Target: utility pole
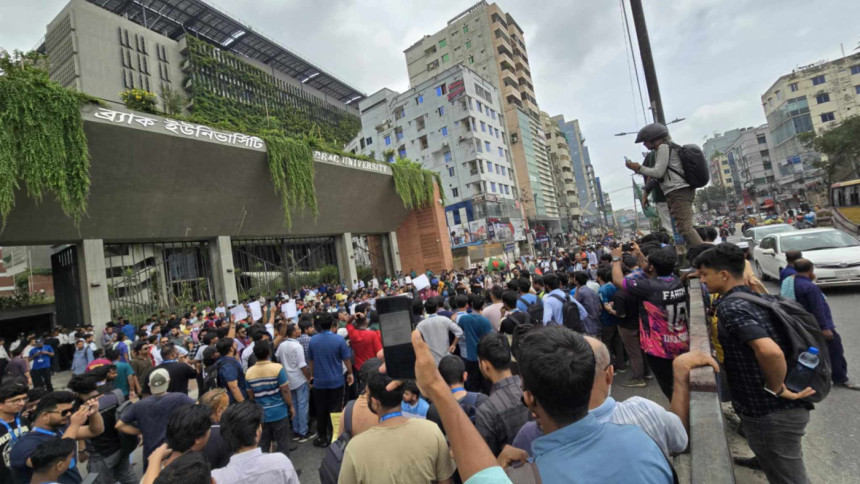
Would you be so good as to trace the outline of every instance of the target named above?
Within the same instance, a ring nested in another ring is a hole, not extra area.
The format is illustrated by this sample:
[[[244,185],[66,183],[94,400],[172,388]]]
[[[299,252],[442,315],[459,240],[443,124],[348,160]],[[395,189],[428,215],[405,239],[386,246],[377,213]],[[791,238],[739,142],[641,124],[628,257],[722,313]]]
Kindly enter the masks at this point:
[[[655,67],[653,58],[642,4],[642,0],[630,0],[632,14],[645,78],[651,104],[651,109],[655,119],[659,123],[666,124],[666,120],[663,109]]]

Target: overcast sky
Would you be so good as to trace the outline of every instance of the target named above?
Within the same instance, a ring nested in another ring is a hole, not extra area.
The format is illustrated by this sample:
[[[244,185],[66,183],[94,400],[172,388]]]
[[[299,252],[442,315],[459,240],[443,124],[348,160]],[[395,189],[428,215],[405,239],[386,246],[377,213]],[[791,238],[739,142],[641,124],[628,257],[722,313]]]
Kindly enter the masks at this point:
[[[684,122],[670,126],[675,142],[701,144],[710,133],[765,123],[760,97],[780,75],[788,73],[795,67],[840,57],[840,42],[850,54],[860,42],[860,0],[643,0],[667,119],[686,118]],[[537,99],[542,110],[580,121],[597,175],[601,178],[604,191],[609,192],[615,209],[632,207],[629,172],[623,166],[624,155],[639,160],[641,149],[633,144],[633,136],[615,137],[614,133],[638,130],[644,123],[638,97],[634,99],[620,3],[616,0],[499,0],[500,7],[510,13],[524,30]],[[409,88],[403,50],[425,35],[440,30],[450,18],[474,4],[473,0],[218,0],[215,5],[369,95],[384,86],[399,91]],[[30,50],[45,33],[45,26],[67,2],[63,0],[0,1],[0,48]],[[642,91],[648,101],[643,78]]]

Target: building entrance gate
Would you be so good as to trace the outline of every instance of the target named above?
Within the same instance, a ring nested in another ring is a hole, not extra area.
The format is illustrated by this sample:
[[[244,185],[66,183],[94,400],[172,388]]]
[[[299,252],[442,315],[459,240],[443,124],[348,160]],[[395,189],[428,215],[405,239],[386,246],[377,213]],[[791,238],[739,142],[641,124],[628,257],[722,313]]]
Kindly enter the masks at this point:
[[[232,244],[235,277],[239,299],[261,295],[265,296],[274,294],[281,290],[285,290],[291,293],[306,285],[316,285],[321,282],[334,283],[339,282],[339,277],[334,236],[322,237],[233,239]]]

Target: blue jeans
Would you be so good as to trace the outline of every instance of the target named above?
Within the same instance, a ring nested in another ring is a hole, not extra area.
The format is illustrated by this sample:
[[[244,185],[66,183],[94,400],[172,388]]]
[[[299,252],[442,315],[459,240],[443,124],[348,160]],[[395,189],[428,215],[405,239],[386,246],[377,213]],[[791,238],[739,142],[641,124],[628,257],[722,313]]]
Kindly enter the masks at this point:
[[[308,426],[309,398],[309,385],[307,382],[295,390],[291,390],[292,401],[296,410],[296,414],[292,420],[293,431],[298,435],[307,435],[309,431]]]

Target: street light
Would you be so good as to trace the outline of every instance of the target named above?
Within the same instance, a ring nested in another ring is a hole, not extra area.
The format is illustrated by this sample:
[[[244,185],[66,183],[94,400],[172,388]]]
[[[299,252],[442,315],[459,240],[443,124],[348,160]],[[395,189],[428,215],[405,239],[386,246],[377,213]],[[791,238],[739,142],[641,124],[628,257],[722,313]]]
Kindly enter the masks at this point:
[[[621,132],[614,135],[616,136],[624,136],[629,135],[638,134],[638,131],[634,132]],[[677,118],[672,121],[671,121],[665,124],[669,125],[681,122],[685,120],[685,118]]]

